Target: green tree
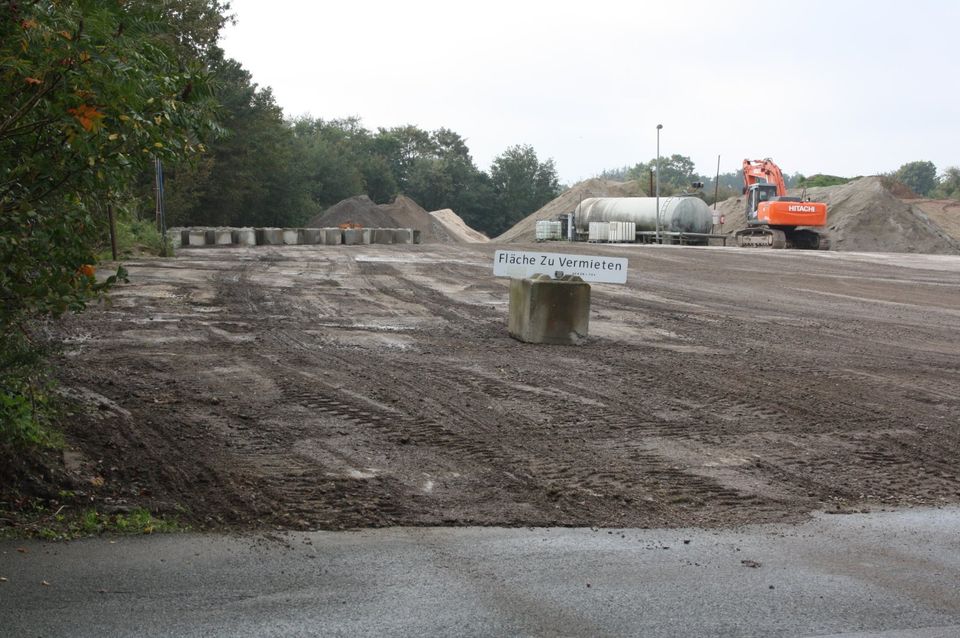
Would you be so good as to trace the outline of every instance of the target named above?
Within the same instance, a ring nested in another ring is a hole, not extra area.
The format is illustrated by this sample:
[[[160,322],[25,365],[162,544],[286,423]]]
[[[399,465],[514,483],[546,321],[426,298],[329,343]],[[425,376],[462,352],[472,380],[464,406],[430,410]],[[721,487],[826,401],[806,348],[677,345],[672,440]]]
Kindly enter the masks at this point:
[[[922,196],[929,196],[938,184],[936,167],[931,161],[914,161],[903,165],[895,172],[894,177],[908,186],[915,192]]]
[[[933,193],[933,196],[944,199],[960,199],[960,167],[949,167],[940,178],[939,183]]]
[[[487,221],[482,229],[491,234],[502,233],[518,221],[541,207],[559,194],[560,188],[555,166],[552,159],[541,162],[532,146],[526,145],[517,145],[511,147],[495,158],[491,166],[490,179],[495,199],[492,218]]]
[[[251,76],[237,61],[224,58],[220,49],[212,49],[208,65],[217,82],[216,98],[221,108],[222,136],[208,145],[208,152],[199,160],[180,164],[172,170],[168,180],[168,216],[171,225],[221,225],[236,226],[253,225],[296,226],[316,210],[309,196],[307,175],[295,144],[293,131],[284,120],[282,110],[275,102],[271,90],[258,88]]]
[[[36,358],[28,356],[31,323],[38,317],[56,317],[68,311],[79,311],[110,283],[97,283],[85,265],[95,263],[96,246],[103,230],[105,204],[126,200],[139,174],[156,158],[172,161],[202,149],[201,142],[214,130],[214,105],[206,71],[193,52],[207,47],[208,36],[193,37],[184,23],[168,11],[174,4],[142,0],[114,3],[91,0],[19,2],[0,0],[0,181],[0,423],[22,421]],[[204,3],[184,1],[181,5],[199,7]]]

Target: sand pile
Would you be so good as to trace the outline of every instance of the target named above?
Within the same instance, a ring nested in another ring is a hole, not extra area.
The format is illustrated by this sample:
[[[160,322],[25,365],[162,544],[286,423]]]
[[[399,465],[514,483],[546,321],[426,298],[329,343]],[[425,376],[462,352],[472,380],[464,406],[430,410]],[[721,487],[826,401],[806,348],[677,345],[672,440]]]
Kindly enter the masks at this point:
[[[911,199],[907,203],[921,210],[936,224],[955,240],[960,241],[960,201],[955,200]]]
[[[316,228],[331,227],[350,222],[370,228],[410,228],[420,231],[422,243],[460,243],[489,241],[484,235],[466,225],[460,217],[448,209],[434,214],[429,213],[410,198],[400,194],[389,204],[377,205],[365,195],[344,199],[309,221],[305,226]]]
[[[483,243],[491,241],[485,234],[468,226],[460,216],[450,209],[437,210],[429,213],[458,243]]]
[[[412,199],[403,195],[398,195],[392,203],[382,205],[378,207],[393,220],[393,227],[412,228],[420,231],[423,243],[455,243],[456,241],[439,222],[434,219],[430,214]]]
[[[394,220],[366,195],[361,195],[342,200],[316,216],[307,223],[306,227],[317,228],[334,227],[344,223],[352,223],[359,224],[365,227],[395,227]]]
[[[535,230],[536,222],[540,220],[555,220],[557,215],[573,212],[582,199],[593,197],[612,197],[645,196],[638,181],[619,182],[597,178],[593,178],[577,184],[521,221],[492,241],[499,242],[531,242],[535,240]]]
[[[865,177],[843,185],[807,189],[806,193],[812,200],[825,202],[828,206],[828,234],[831,240],[831,250],[881,252],[905,252],[939,254],[960,254],[960,243],[933,220],[915,203],[900,200],[887,189],[879,177]],[[726,223],[723,227],[724,233],[731,233],[745,227],[744,198],[736,197],[720,203],[717,210],[726,216]],[[801,196],[802,190],[791,190],[790,195]]]

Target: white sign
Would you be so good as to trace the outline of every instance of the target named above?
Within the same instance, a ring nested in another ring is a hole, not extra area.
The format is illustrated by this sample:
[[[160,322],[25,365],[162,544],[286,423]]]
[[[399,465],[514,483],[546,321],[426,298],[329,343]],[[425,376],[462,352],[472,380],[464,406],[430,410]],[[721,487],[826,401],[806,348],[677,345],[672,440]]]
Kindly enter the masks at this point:
[[[556,278],[565,275],[575,275],[590,283],[626,283],[628,259],[599,256],[497,250],[495,254],[493,275],[516,278],[527,278],[537,274],[546,274]]]

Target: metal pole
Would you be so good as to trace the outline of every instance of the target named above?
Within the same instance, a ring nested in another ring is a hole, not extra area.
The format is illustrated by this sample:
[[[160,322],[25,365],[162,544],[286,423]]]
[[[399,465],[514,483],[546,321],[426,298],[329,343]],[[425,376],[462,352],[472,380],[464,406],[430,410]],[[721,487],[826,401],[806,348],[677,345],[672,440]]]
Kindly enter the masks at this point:
[[[662,243],[661,238],[661,219],[659,193],[660,175],[660,146],[659,142],[660,138],[660,130],[663,128],[663,124],[657,124],[657,148],[656,171],[656,206],[657,212],[656,216],[657,244]]]
[[[714,210],[716,210],[717,206],[718,191],[719,183],[720,159],[721,156],[718,153],[718,159],[716,176],[715,183],[715,193]]]
[[[159,225],[159,229],[161,234],[162,245],[161,256],[165,257],[169,256],[167,243],[164,198],[164,182],[162,164],[161,160],[157,157],[156,162],[157,205],[157,209]]]
[[[115,219],[113,211],[112,204],[107,204],[107,211],[110,230],[110,235],[112,255],[113,261],[117,261],[118,255]]]

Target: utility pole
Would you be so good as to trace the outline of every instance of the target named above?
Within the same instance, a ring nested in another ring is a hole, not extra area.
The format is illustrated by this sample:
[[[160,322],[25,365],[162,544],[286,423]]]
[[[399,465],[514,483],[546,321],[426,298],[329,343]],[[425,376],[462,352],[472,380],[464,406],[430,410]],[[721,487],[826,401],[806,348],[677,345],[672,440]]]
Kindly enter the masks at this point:
[[[656,171],[656,184],[655,188],[656,192],[656,240],[658,244],[662,243],[661,236],[661,219],[659,194],[660,174],[660,131],[663,127],[662,123],[656,126],[657,132],[657,148]]]
[[[716,175],[715,184],[715,193],[714,210],[716,210],[717,206],[718,191],[719,183],[720,161],[720,156],[718,153],[718,158]]]

